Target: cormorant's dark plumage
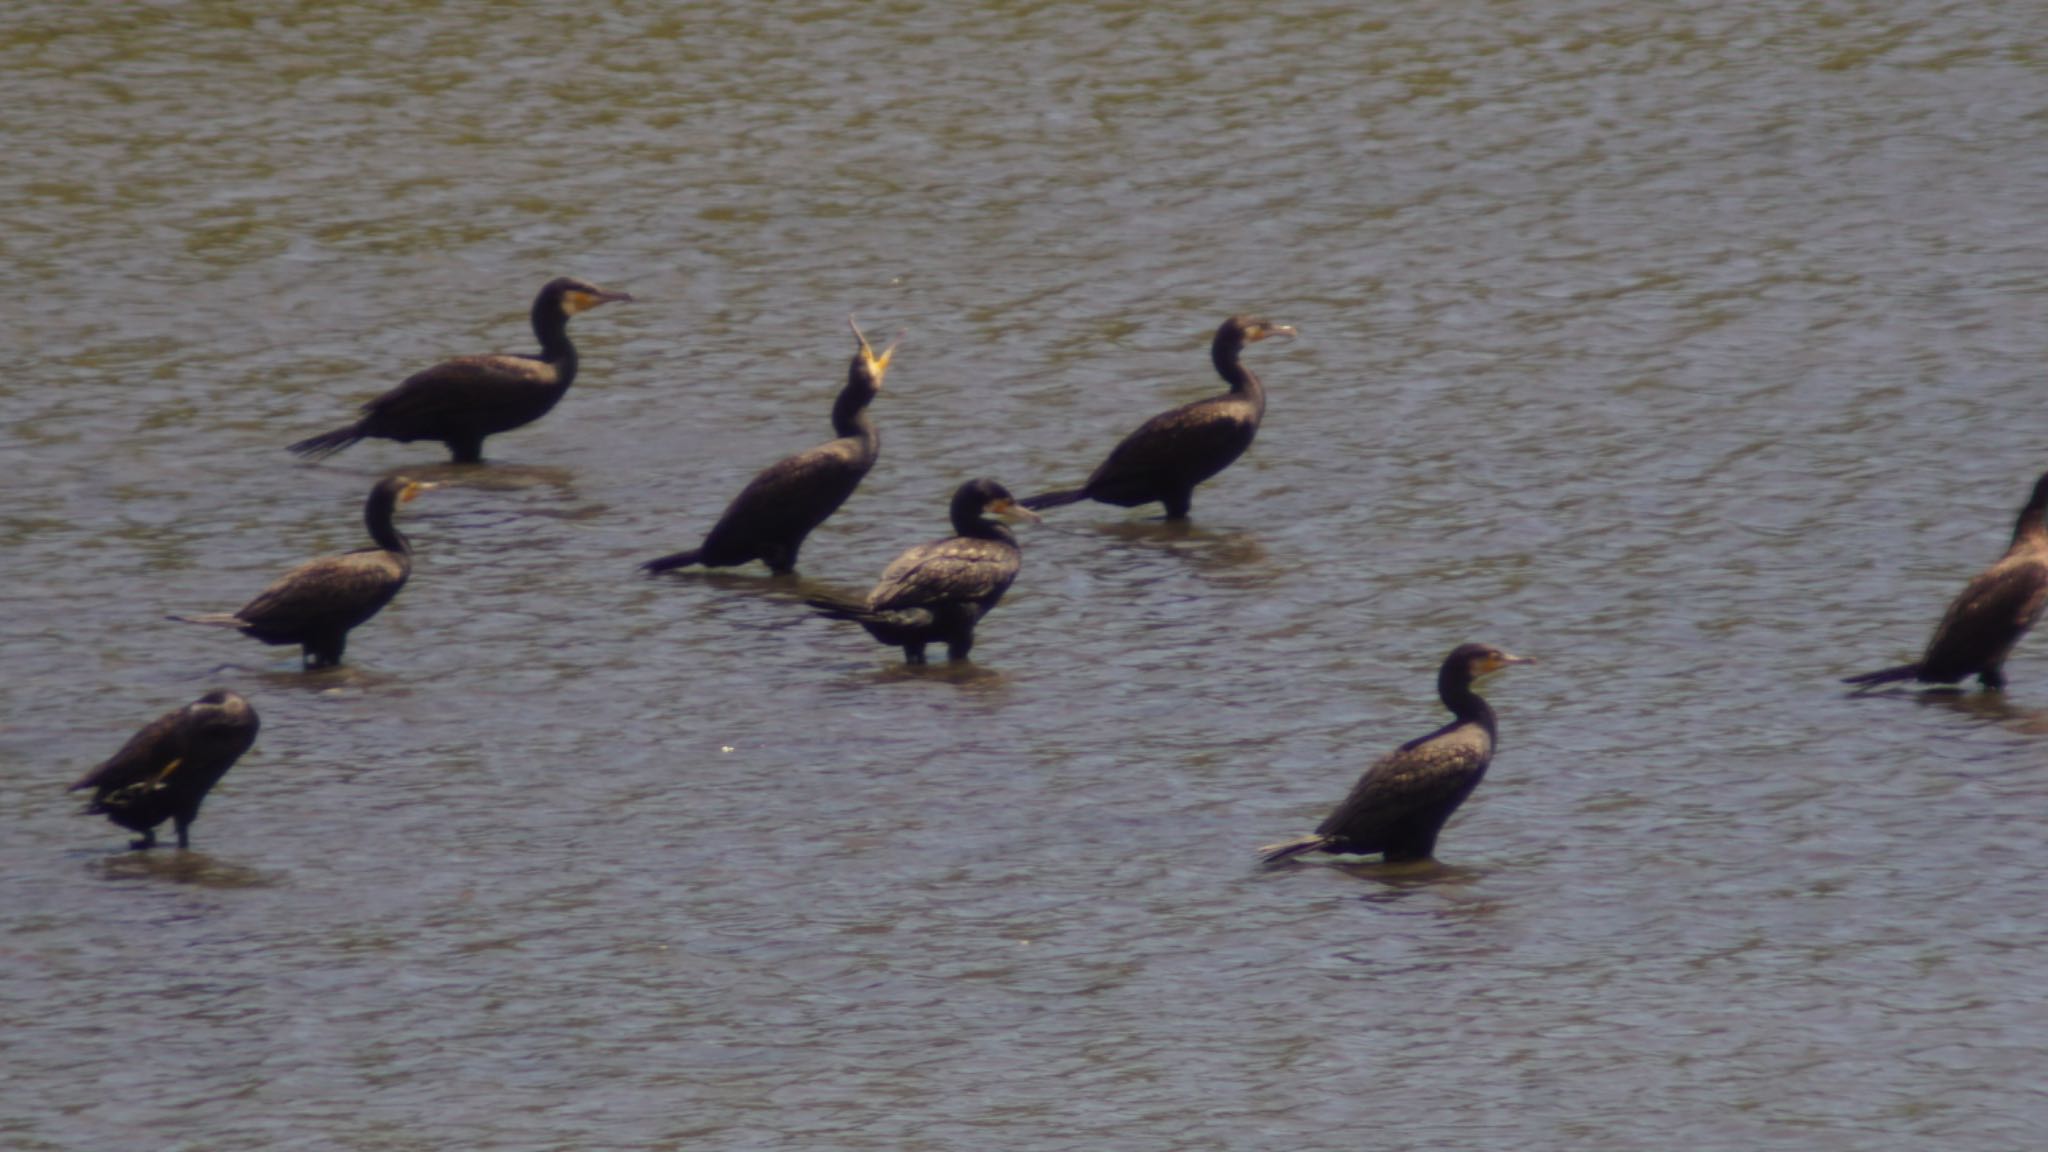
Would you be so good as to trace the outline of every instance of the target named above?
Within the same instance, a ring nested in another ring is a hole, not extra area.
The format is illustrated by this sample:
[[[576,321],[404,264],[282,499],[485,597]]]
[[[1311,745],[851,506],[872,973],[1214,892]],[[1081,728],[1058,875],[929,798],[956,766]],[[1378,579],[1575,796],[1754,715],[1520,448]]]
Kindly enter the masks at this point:
[[[1027,508],[1042,509],[1088,500],[1129,507],[1162,501],[1168,519],[1186,519],[1194,487],[1232,464],[1253,442],[1265,409],[1265,394],[1259,379],[1239,361],[1245,344],[1276,336],[1294,337],[1295,328],[1243,315],[1230,317],[1217,330],[1212,345],[1212,360],[1217,371],[1230,386],[1228,393],[1179,407],[1153,417],[1123,439],[1081,487],[1043,493],[1020,501]]]
[[[405,442],[428,440],[444,442],[456,463],[479,463],[485,437],[520,427],[543,417],[562,398],[577,376],[577,352],[566,333],[569,317],[607,302],[632,300],[627,293],[607,291],[579,279],[560,277],[546,284],[533,303],[530,322],[542,348],[537,355],[496,354],[456,358],[423,370],[363,405],[363,416],[353,423],[290,445],[290,452],[323,457],[369,437]]]
[[[131,737],[114,756],[85,774],[69,790],[95,790],[85,814],[105,814],[113,824],[142,834],[130,846],[143,850],[156,844],[154,829],[166,820],[173,820],[180,849],[189,847],[189,828],[209,790],[254,743],[259,727],[258,715],[245,698],[231,691],[215,690],[189,705],[158,718]]]
[[[895,344],[875,355],[856,325],[852,328],[858,344],[846,381],[833,406],[832,421],[837,439],[783,459],[757,474],[728,506],[698,548],[646,562],[641,569],[653,574],[692,565],[727,568],[761,559],[774,574],[792,573],[803,540],[849,498],[877,459],[880,438],[866,408],[880,391]]]
[[[2048,513],[2048,473],[2037,480],[2030,499],[2018,515],[2010,545],[1999,561],[1976,576],[1950,605],[1918,662],[1847,678],[1844,682],[1866,687],[1909,679],[1924,683],[1954,683],[1975,674],[1984,687],[1997,690],[2006,684],[2002,666],[2013,648],[2038,619],[2048,601],[2048,525],[2044,525],[2044,513]]]
[[[1453,650],[1439,668],[1438,689],[1442,702],[1454,715],[1453,722],[1382,757],[1364,773],[1345,800],[1321,823],[1314,834],[1259,849],[1268,863],[1310,851],[1357,855],[1381,853],[1388,862],[1430,858],[1441,827],[1480,782],[1490,763],[1497,734],[1495,717],[1488,703],[1471,689],[1474,679],[1507,665],[1533,662],[1484,644],[1464,644]]]
[[[377,547],[309,561],[285,574],[236,612],[170,617],[180,621],[230,627],[269,645],[300,645],[307,668],[340,663],[350,630],[371,618],[395,597],[411,575],[411,547],[392,522],[396,506],[435,486],[395,475],[376,484],[365,503],[364,519]]]
[[[923,664],[928,643],[944,642],[951,660],[966,659],[973,645],[976,622],[998,603],[1021,569],[1021,551],[1013,534],[1001,524],[987,518],[990,514],[1036,520],[1038,516],[1018,506],[1004,486],[984,478],[964,483],[952,497],[949,512],[956,536],[914,547],[895,558],[862,602],[819,598],[806,601],[826,617],[857,621],[880,643],[903,647],[907,663]]]

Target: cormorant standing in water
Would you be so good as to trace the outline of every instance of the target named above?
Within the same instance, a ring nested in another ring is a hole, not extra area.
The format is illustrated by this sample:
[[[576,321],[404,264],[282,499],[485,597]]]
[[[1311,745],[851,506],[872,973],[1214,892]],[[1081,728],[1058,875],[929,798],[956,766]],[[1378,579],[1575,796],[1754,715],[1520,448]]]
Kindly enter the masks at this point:
[[[1228,393],[1179,407],[1153,417],[1123,439],[1081,487],[1043,493],[1020,501],[1026,508],[1045,509],[1090,499],[1126,508],[1161,501],[1169,521],[1188,517],[1193,488],[1233,463],[1253,442],[1265,409],[1265,392],[1258,378],[1239,362],[1244,345],[1277,336],[1293,338],[1295,328],[1240,314],[1227,319],[1217,330],[1212,345],[1212,360],[1218,373],[1231,385]]]
[[[998,603],[1019,572],[1022,554],[1013,533],[988,515],[1037,521],[1039,517],[1018,505],[1003,486],[986,478],[964,483],[952,496],[949,512],[956,536],[918,546],[901,554],[886,569],[862,603],[819,597],[806,602],[828,618],[858,621],[879,643],[903,647],[907,664],[924,664],[927,644],[945,642],[950,660],[966,659],[973,645],[975,623]]]
[[[757,474],[728,506],[698,548],[647,562],[640,567],[651,574],[698,564],[708,567],[737,566],[759,558],[777,575],[794,571],[798,551],[809,533],[822,523],[848,499],[878,458],[879,436],[866,408],[879,392],[895,346],[894,342],[877,356],[849,317],[858,346],[849,368],[848,377],[833,406],[832,423],[837,439],[783,459]]]
[[[2048,601],[2048,525],[2044,525],[2044,512],[2048,512],[2048,473],[2036,482],[2030,499],[2018,515],[2010,545],[1999,561],[1975,577],[1950,605],[1918,662],[1846,678],[1844,682],[1865,687],[1906,680],[1928,683],[1954,683],[1975,674],[1985,689],[2002,689],[2006,681],[2001,667],[2013,648],[2038,619]]]
[[[480,463],[484,438],[537,421],[554,407],[573,383],[577,372],[577,353],[567,334],[568,318],[607,302],[632,300],[627,293],[607,291],[579,279],[562,277],[545,284],[532,306],[531,324],[542,348],[538,355],[493,354],[448,360],[418,373],[361,406],[364,415],[356,422],[288,446],[296,454],[319,457],[337,452],[366,437],[403,441],[432,440],[445,443],[455,463]]]
[[[395,475],[376,484],[365,503],[364,519],[376,547],[309,561],[288,572],[236,612],[192,616],[172,615],[173,620],[230,627],[269,645],[299,644],[308,669],[341,662],[349,631],[372,617],[394,598],[407,581],[411,570],[411,545],[392,523],[395,507],[436,486]]]
[[[1345,800],[1310,835],[1258,849],[1266,862],[1275,862],[1309,851],[1349,854],[1383,853],[1386,862],[1429,859],[1441,827],[1483,778],[1489,766],[1497,736],[1495,716],[1488,703],[1471,689],[1474,680],[1507,665],[1534,662],[1483,644],[1464,644],[1453,650],[1439,668],[1438,689],[1441,700],[1456,718],[1449,724],[1382,757],[1364,773]]]
[[[130,847],[147,850],[156,843],[155,828],[166,820],[174,820],[179,849],[189,847],[189,830],[207,793],[253,743],[260,727],[256,712],[245,698],[229,690],[213,690],[189,705],[158,718],[131,737],[114,756],[88,772],[68,790],[94,789],[95,794],[83,813],[106,815],[113,824],[142,834]]]

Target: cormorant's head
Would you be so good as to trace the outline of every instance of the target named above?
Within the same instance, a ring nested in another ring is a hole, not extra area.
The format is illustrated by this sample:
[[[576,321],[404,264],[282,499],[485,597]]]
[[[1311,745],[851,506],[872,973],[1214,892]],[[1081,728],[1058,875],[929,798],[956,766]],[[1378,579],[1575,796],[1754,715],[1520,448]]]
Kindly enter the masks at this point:
[[[395,506],[407,503],[418,497],[421,493],[439,487],[437,483],[416,481],[404,475],[395,475],[386,478],[379,483],[373,491],[373,495],[381,494],[388,497]]]
[[[893,354],[901,339],[901,333],[878,354],[874,352],[852,316],[848,315],[848,323],[857,341],[858,346],[849,368],[849,382],[860,381],[877,393],[881,390],[884,378]]]
[[[1217,335],[1219,344],[1225,342],[1241,346],[1271,338],[1291,339],[1298,335],[1297,330],[1290,325],[1275,323],[1258,316],[1248,315],[1237,315],[1229,318],[1219,329]]]
[[[561,277],[549,282],[542,290],[541,301],[554,300],[565,315],[573,316],[608,302],[629,302],[633,299],[630,294],[606,290],[586,281],[571,277]]]
[[[1040,522],[1042,517],[1021,505],[1003,485],[991,479],[982,478],[967,482],[957,489],[952,501],[950,512],[955,523],[968,522],[986,515],[1012,522],[1023,521]]]
[[[1505,667],[1516,664],[1530,664],[1536,662],[1531,658],[1513,655],[1493,646],[1479,643],[1469,643],[1458,646],[1446,659],[1443,670],[1461,669],[1468,680],[1474,680]]]
[[[186,719],[193,725],[208,728],[253,726],[256,722],[254,710],[245,697],[227,689],[214,689],[185,708]]]

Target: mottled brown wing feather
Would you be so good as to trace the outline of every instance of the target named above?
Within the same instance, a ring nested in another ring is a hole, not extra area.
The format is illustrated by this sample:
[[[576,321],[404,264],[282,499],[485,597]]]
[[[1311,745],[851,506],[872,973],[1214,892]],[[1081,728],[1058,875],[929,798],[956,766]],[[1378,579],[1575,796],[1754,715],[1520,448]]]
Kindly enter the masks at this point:
[[[1015,549],[1001,542],[964,537],[955,537],[920,546],[899,556],[884,572],[867,598],[870,609],[887,611],[943,601],[980,601],[1002,592],[1015,577],[1019,564]]]
[[[1213,462],[1248,443],[1243,402],[1231,397],[1216,397],[1177,408],[1151,418],[1120,442],[1089,479],[1090,486],[1116,483],[1120,480],[1145,478],[1185,467],[1189,461]],[[1216,470],[1230,462],[1226,457],[1216,464]]]
[[[1966,674],[1983,661],[2007,649],[2037,621],[2048,598],[2048,562],[2035,557],[2022,557],[1996,565],[1974,579],[1949,607],[1921,659],[1922,673],[1938,675],[1960,668],[1958,675]]]
[[[360,613],[372,613],[394,596],[409,575],[406,563],[382,550],[367,550],[313,560],[298,566],[267,587],[234,615],[250,624],[273,628],[294,626],[307,622],[328,622]]]
[[[1426,819],[1469,793],[1483,775],[1490,760],[1490,741],[1474,726],[1453,726],[1382,757],[1364,773],[1349,795],[1317,829],[1318,833],[1375,846],[1388,832]]]
[[[540,391],[552,387],[559,378],[555,367],[532,357],[503,354],[464,357],[446,361],[411,376],[394,388],[364,404],[363,411],[377,423],[388,421],[412,427],[432,426],[448,414],[472,415],[495,404],[507,389],[533,388]]]
[[[135,734],[110,758],[83,775],[69,790],[74,791],[91,788],[107,791],[154,778],[183,754],[184,743],[180,731],[180,722],[184,714],[182,707],[156,719]]]

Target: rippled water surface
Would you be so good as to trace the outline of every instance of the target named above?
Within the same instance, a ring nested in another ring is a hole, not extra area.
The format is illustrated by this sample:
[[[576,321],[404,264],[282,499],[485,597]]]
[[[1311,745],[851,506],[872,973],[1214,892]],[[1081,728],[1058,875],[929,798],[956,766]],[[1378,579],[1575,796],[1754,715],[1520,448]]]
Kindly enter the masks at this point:
[[[0,523],[0,1143],[12,1149],[551,1149],[2018,1148],[2048,1129],[2047,648],[2022,646],[2007,694],[1844,696],[1836,677],[1910,658],[1961,581],[1995,556],[2048,453],[2039,389],[2048,352],[2048,79],[2038,7],[2018,3],[1019,4],[505,6],[29,3],[0,16],[6,343]],[[1026,491],[1072,482],[1144,415],[1215,390],[1207,333],[1246,310],[1301,328],[1248,354],[1272,400],[1251,454],[1199,493],[1186,530],[1094,504],[1052,513],[969,665],[910,670],[851,626],[809,617],[800,595],[864,586],[900,548],[942,533],[947,492],[974,474]],[[1439,723],[1432,670],[1462,640],[1490,640],[1543,661],[1490,680],[1502,752],[1428,867],[1253,867],[1252,847],[1311,827],[1374,755]],[[312,466],[282,451],[410,372],[454,353],[527,348],[526,304],[551,275],[581,275],[639,298],[577,319],[585,375],[550,418],[490,442],[488,467],[449,468],[437,446],[371,442]],[[751,570],[644,580],[636,562],[692,543],[754,468],[825,438],[855,312],[872,333],[908,333],[880,400],[881,464],[805,551],[801,583]],[[293,561],[360,545],[363,491],[399,468],[446,483],[406,511],[417,575],[332,674],[301,674],[292,653],[164,621],[165,612],[231,609]],[[148,719],[223,684],[263,714],[263,737],[207,805],[190,852],[137,853],[60,790]]]

